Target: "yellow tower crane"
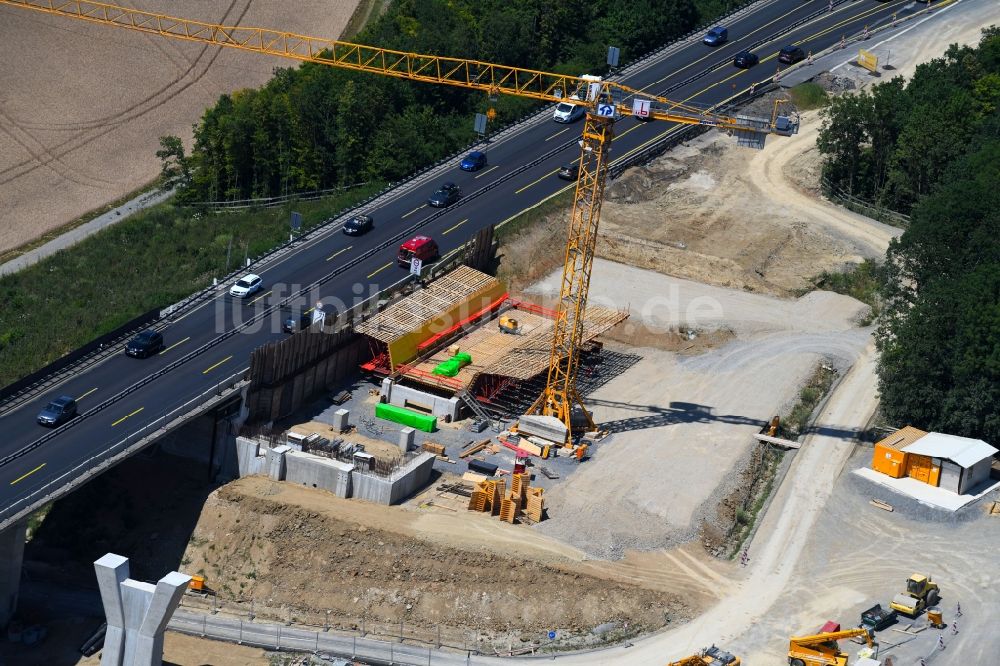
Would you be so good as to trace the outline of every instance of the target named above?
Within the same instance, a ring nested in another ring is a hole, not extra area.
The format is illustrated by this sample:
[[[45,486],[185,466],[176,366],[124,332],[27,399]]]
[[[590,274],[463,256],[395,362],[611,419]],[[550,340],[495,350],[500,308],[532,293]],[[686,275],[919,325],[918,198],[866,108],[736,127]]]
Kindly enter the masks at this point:
[[[569,434],[573,429],[572,414],[579,407],[585,427],[595,427],[577,392],[576,381],[589,285],[615,119],[642,113],[644,117],[681,124],[713,126],[738,134],[746,145],[762,145],[765,135],[796,133],[798,123],[778,115],[776,104],[770,118],[732,117],[639,91],[617,82],[590,76],[576,77],[461,58],[416,54],[256,27],[229,26],[186,19],[99,2],[80,0],[0,0],[4,4],[86,21],[179,39],[399,78],[483,91],[490,95],[505,94],[550,102],[563,102],[586,107],[579,168],[573,203],[546,387],[528,412],[554,416],[564,423]]]

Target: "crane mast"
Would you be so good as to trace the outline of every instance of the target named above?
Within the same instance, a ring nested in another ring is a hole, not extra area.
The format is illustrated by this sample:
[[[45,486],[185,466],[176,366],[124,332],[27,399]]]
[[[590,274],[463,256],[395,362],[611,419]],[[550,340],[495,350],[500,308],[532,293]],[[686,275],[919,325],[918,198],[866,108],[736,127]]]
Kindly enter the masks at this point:
[[[579,168],[567,240],[546,387],[528,412],[556,417],[572,432],[574,409],[579,408],[586,428],[594,429],[593,419],[582,403],[576,388],[580,349],[583,340],[588,292],[615,118],[634,114],[628,99],[642,99],[651,102],[648,118],[681,124],[714,126],[748,138],[747,144],[761,145],[766,134],[795,134],[798,122],[777,116],[777,102],[770,119],[732,117],[646,93],[615,82],[593,77],[577,77],[468,59],[405,52],[263,28],[214,24],[88,0],[0,0],[4,4],[61,16],[178,39],[392,77],[553,102],[565,102],[586,107]]]

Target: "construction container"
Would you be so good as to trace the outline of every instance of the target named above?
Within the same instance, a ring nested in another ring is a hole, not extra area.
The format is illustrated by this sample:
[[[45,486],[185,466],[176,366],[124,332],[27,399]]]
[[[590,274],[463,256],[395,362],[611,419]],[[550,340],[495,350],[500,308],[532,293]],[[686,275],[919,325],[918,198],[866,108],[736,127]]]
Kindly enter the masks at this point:
[[[908,474],[909,455],[901,450],[924,436],[926,432],[908,425],[875,443],[872,464],[872,469],[893,478],[902,478]]]
[[[192,575],[189,584],[189,589],[196,591],[203,591],[204,589],[205,577],[200,575]]]
[[[941,468],[940,461],[929,456],[917,455],[912,453],[907,455],[907,475],[912,478],[932,486],[938,486]]]
[[[498,465],[473,459],[468,461],[468,466],[469,470],[490,476],[496,476]]]

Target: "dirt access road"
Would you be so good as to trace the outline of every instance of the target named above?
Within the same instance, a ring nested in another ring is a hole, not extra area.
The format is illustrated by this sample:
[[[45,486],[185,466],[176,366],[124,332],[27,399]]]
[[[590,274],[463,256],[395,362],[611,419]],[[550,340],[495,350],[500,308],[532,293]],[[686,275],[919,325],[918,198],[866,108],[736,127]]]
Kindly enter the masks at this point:
[[[0,107],[0,201],[5,202],[0,225],[0,255],[150,183],[159,173],[158,137],[169,134],[180,135],[189,147],[193,125],[220,94],[265,83],[276,66],[290,66],[291,61],[178,41],[8,6],[0,6]],[[138,0],[129,6],[198,20],[248,26],[262,26],[332,37],[341,35],[357,5],[357,0],[299,0],[290,12],[286,4],[253,0],[172,0]]]

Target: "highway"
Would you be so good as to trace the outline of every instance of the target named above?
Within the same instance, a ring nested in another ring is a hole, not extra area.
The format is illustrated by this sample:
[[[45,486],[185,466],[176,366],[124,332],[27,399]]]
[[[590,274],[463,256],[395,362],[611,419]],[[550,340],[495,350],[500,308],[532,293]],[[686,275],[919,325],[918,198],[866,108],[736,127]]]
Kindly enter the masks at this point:
[[[77,397],[82,413],[153,373],[174,363],[290,294],[339,269],[341,273],[308,296],[308,301],[351,306],[407,276],[394,262],[397,245],[417,232],[435,237],[443,254],[460,246],[481,227],[504,222],[573,185],[555,177],[558,166],[578,159],[580,122],[563,126],[545,118],[529,121],[488,145],[489,166],[477,173],[460,172],[456,163],[446,176],[403,185],[375,209],[365,210],[375,218],[375,229],[362,237],[343,236],[339,224],[253,270],[264,277],[264,291],[242,303],[228,297],[228,284],[216,296],[184,312],[163,330],[167,350],[145,361],[117,355],[70,378],[49,393],[0,416],[0,459],[20,450],[49,432],[34,422],[38,411],[55,395]],[[775,75],[778,49],[793,42],[814,53],[852,34],[924,7],[909,1],[854,0],[837,4],[829,12],[827,0],[766,0],[728,24],[730,41],[714,49],[694,41],[671,51],[623,79],[624,84],[673,99],[707,106],[721,103],[754,84],[761,85]],[[247,367],[250,350],[282,336],[278,312],[268,318],[220,341],[102,411],[75,421],[71,427],[0,469],[0,522],[27,505],[25,498],[74,467]],[[628,117],[618,122],[611,158],[618,159],[678,129],[663,123],[642,123]],[[730,61],[737,52],[821,10],[823,14],[755,48],[761,63],[747,71],[734,68]],[[426,205],[426,198],[446,179],[461,186],[465,201],[441,212]],[[366,253],[390,241],[389,246],[359,261]],[[693,81],[684,82],[696,74],[705,74]]]

